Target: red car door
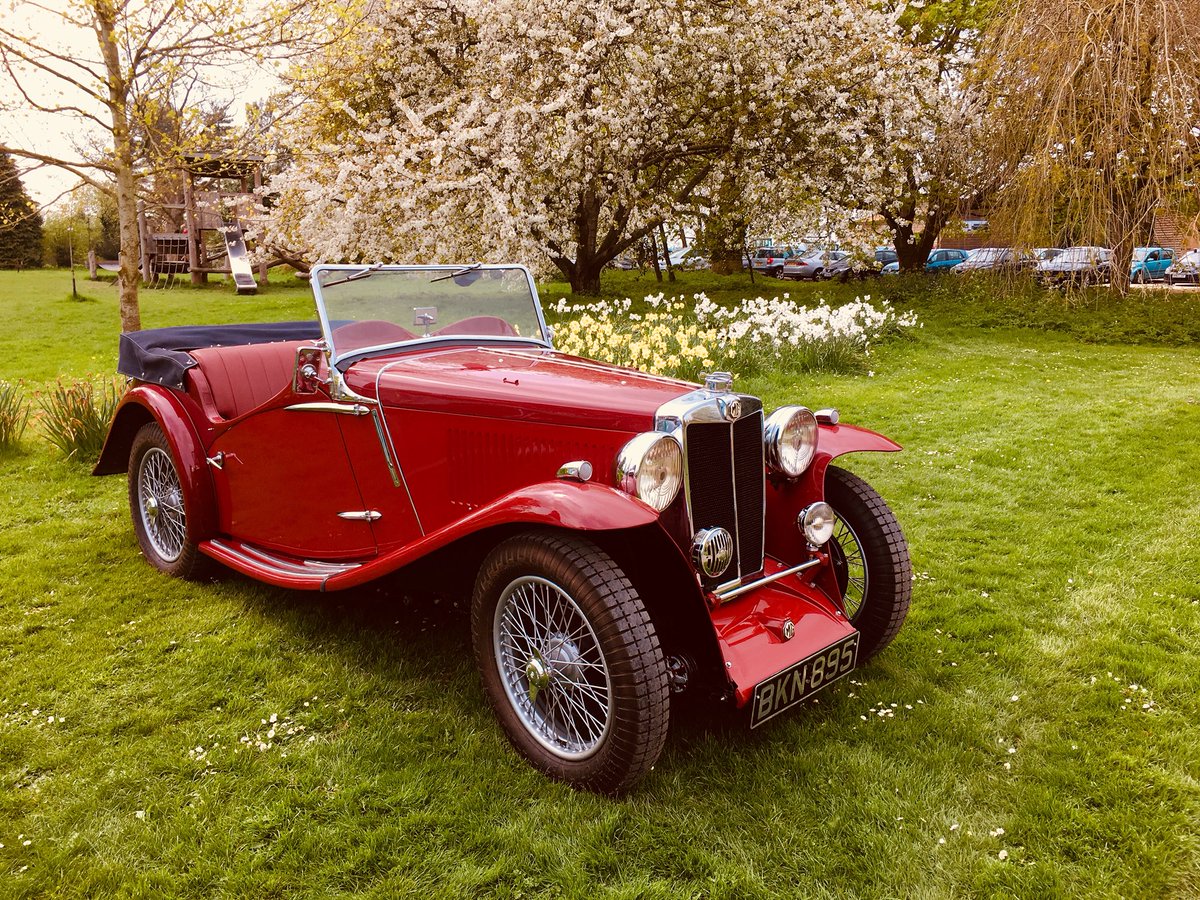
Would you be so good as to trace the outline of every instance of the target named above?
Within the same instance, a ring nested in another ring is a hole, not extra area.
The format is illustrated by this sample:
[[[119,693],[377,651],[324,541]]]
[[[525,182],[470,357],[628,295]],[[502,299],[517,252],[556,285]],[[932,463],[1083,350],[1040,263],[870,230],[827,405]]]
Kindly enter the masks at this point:
[[[219,456],[220,469],[214,472],[222,533],[252,544],[306,558],[331,559],[374,555],[377,546],[372,527],[373,511],[367,508],[353,475],[341,429],[341,419],[356,419],[353,404],[333,404],[326,395],[297,395],[288,390],[233,425],[217,439],[211,450]]]

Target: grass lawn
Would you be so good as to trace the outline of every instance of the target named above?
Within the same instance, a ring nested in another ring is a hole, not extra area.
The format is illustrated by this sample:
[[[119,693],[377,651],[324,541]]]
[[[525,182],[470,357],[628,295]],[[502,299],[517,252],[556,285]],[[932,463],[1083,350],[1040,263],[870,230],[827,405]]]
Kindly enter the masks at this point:
[[[896,642],[872,663],[801,710],[750,733],[686,712],[676,718],[664,758],[632,797],[619,802],[574,792],[534,773],[510,750],[487,709],[471,660],[462,600],[407,598],[402,577],[351,593],[322,595],[276,590],[234,575],[206,585],[159,577],[137,554],[122,478],[94,479],[33,434],[0,467],[0,896],[461,897],[1195,897],[1200,895],[1200,387],[1197,347],[1102,343],[1067,327],[1019,327],[998,317],[977,328],[961,310],[905,287],[926,323],[914,338],[876,349],[868,375],[768,376],[739,384],[774,405],[789,400],[841,408],[843,418],[895,436],[905,453],[848,460],[892,502],[911,544],[916,580],[911,616]],[[63,272],[0,273],[0,302],[9,326],[0,339],[0,378],[40,385],[57,376],[113,371],[118,324],[112,287],[83,284],[95,301],[74,304]],[[248,299],[223,286],[144,293],[144,325],[307,317],[306,286],[277,286]],[[680,287],[740,298],[749,288],[705,276]],[[625,276],[612,289],[629,294],[655,282]],[[768,282],[773,291],[842,291]]]

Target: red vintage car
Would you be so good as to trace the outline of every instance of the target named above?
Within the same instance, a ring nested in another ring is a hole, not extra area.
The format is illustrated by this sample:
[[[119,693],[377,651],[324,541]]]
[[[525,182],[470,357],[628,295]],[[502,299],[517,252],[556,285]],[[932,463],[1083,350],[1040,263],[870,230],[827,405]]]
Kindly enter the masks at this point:
[[[359,585],[435,556],[448,589],[472,590],[470,630],[486,696],[516,749],[543,772],[579,787],[618,795],[650,770],[665,743],[673,692],[700,692],[744,711],[750,727],[761,725],[843,676],[894,639],[910,606],[911,572],[906,543],[891,511],[871,486],[830,462],[848,452],[901,449],[882,435],[838,423],[837,411],[786,406],[765,415],[760,399],[733,391],[730,375],[715,372],[700,386],[557,353],[529,273],[519,266],[359,266],[319,266],[311,273],[318,321],[160,329],[122,335],[119,370],[134,380],[117,411],[95,474],[127,472],[133,525],[146,560],[165,574],[199,578],[215,563],[285,588],[331,591]]]

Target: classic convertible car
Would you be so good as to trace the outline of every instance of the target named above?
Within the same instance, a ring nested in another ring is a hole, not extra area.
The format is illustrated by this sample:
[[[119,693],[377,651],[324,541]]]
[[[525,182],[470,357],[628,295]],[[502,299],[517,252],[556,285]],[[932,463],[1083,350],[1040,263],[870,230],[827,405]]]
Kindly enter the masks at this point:
[[[830,462],[850,451],[896,451],[900,446],[878,434],[839,423],[836,411],[785,405],[766,416],[760,399],[733,391],[730,375],[714,372],[700,386],[555,352],[529,273],[521,266],[328,266],[311,272],[318,321],[160,329],[122,335],[119,369],[133,380],[117,411],[95,474],[127,473],[134,531],[146,560],[164,573],[195,579],[215,563],[281,587],[330,591],[360,585],[421,561],[438,560],[446,587],[472,591],[470,630],[485,693],[515,748],[542,771],[578,787],[619,795],[654,765],[665,742],[673,692],[699,692],[744,711],[750,727],[762,725],[849,672],[894,639],[910,606],[911,572],[906,544],[893,513],[866,482]]]

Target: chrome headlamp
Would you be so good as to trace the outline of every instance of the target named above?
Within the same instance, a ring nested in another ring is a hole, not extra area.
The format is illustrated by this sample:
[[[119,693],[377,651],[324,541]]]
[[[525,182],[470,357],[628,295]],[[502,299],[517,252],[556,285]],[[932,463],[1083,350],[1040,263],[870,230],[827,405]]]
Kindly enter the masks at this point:
[[[836,515],[830,504],[820,501],[810,505],[801,511],[797,518],[797,525],[811,545],[818,547],[822,546],[830,540],[834,530],[836,519]]]
[[[683,460],[679,442],[672,436],[659,432],[647,432],[638,435],[628,442],[618,454],[616,462],[616,486],[637,497],[658,511],[662,511],[676,498],[682,482]]]
[[[816,451],[818,435],[817,417],[807,408],[802,406],[786,406],[778,409],[767,418],[764,424],[765,455],[768,466],[773,470],[788,477],[797,477],[805,471],[811,462]]]

